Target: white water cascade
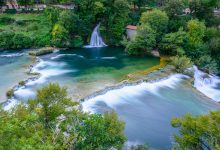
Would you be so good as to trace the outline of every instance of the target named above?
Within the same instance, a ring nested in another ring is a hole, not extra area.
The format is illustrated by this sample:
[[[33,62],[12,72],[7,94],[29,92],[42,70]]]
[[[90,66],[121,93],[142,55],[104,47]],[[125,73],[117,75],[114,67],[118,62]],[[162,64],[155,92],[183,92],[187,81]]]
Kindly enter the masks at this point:
[[[90,43],[90,44],[84,47],[88,48],[103,47],[108,46],[104,43],[99,31],[100,23],[94,28],[94,29],[91,36]]]
[[[212,75],[205,73],[201,71],[195,66],[193,67],[194,71],[194,79],[195,79],[194,83],[194,87],[199,91],[208,97],[218,102],[220,102],[220,78],[214,75]]]

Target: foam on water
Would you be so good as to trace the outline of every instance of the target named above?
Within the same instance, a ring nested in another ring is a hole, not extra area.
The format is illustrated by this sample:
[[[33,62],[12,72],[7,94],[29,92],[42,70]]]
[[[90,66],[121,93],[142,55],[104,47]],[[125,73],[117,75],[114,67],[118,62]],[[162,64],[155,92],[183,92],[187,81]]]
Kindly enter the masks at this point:
[[[22,87],[20,88],[14,92],[14,94],[16,99],[20,99],[27,100],[32,98],[32,99],[36,96],[35,92],[34,92],[31,90],[24,87]]]
[[[7,103],[3,105],[4,107],[2,108],[6,111],[9,111],[10,110],[14,107],[19,103],[17,99],[13,98],[11,99],[10,99],[6,102]]]
[[[64,65],[65,66],[67,65],[64,63],[59,63],[47,61],[40,60],[40,61],[36,66],[32,68],[31,73],[39,73],[40,75],[40,77],[38,79],[29,81],[26,85],[28,86],[32,85],[45,83],[49,77],[56,76],[57,76],[68,73],[73,72],[75,72],[75,70],[71,70],[63,69]]]
[[[100,95],[92,98],[82,103],[83,109],[83,111],[88,112],[95,113],[96,111],[96,104],[100,102],[104,102],[105,104],[111,108],[115,108],[117,105],[121,105],[127,103],[139,103],[139,102],[135,97],[142,94],[144,92],[148,92],[152,94],[159,95],[160,95],[158,91],[160,88],[164,87],[175,88],[176,85],[184,78],[188,78],[187,76],[180,74],[174,74],[167,78],[159,81],[150,83],[151,82],[144,82],[138,85],[132,86],[126,86],[120,89],[113,90],[109,91],[103,95]]]
[[[50,58],[53,59],[51,60],[56,59],[67,56],[76,56],[80,58],[84,58],[84,56],[75,54],[60,54],[58,55]]]
[[[14,57],[18,57],[24,55],[24,53],[15,53],[11,54],[4,54],[0,55],[0,57],[8,57],[9,58]]]
[[[214,75],[212,75],[205,73],[201,71],[195,66],[193,67],[194,71],[194,79],[195,79],[194,83],[194,87],[199,91],[208,97],[218,102],[220,102],[220,89],[217,89],[218,84],[220,84],[220,78]]]

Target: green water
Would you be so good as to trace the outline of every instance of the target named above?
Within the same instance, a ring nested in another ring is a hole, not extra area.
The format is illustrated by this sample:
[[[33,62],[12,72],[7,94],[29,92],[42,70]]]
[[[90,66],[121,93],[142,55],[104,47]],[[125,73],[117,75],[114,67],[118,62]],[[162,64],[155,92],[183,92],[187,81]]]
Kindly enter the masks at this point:
[[[109,48],[83,49],[79,49],[60,51],[46,56],[40,57],[41,61],[38,66],[35,67],[35,71],[42,74],[42,78],[41,78],[33,84],[26,88],[28,88],[34,91],[35,90],[43,85],[47,84],[49,82],[56,82],[64,86],[67,86],[69,91],[70,95],[75,98],[81,98],[103,88],[117,83],[125,79],[127,74],[132,73],[136,71],[148,68],[153,66],[159,64],[159,58],[153,57],[145,57],[141,58],[135,57],[131,57],[126,54],[122,48],[115,48],[107,47]]]

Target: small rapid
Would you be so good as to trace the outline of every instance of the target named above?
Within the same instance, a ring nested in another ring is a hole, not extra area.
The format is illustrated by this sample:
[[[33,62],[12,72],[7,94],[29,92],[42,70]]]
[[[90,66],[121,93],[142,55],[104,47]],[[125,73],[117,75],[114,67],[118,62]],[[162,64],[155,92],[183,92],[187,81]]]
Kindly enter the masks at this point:
[[[194,71],[194,87],[199,91],[208,97],[218,102],[220,102],[220,78],[217,76],[210,74],[208,74],[199,70],[196,66],[193,67]]]

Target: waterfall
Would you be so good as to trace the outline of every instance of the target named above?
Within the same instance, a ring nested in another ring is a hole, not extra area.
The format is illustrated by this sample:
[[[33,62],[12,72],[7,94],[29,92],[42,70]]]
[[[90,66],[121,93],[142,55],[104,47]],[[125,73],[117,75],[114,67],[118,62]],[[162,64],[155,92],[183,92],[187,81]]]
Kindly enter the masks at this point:
[[[220,78],[214,75],[211,75],[201,71],[195,66],[193,67],[194,71],[194,79],[195,79],[194,83],[194,87],[199,91],[208,97],[218,102],[220,102]]]
[[[88,48],[101,47],[103,47],[107,46],[103,41],[103,40],[99,32],[100,22],[94,29],[91,36],[90,43],[90,44],[84,47]]]

